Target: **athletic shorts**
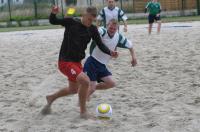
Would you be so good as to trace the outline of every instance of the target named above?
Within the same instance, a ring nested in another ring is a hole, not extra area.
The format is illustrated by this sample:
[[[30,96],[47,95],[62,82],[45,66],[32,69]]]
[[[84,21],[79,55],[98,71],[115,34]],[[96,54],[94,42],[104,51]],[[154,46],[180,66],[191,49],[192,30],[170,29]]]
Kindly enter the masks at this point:
[[[79,74],[83,71],[82,64],[79,62],[70,62],[60,61],[58,62],[59,70],[66,76],[67,76],[69,81],[76,82],[76,79]]]
[[[155,15],[151,15],[151,13],[148,17],[149,23],[150,24],[154,23],[154,20],[158,21],[162,19],[161,18],[159,15],[158,17]]]
[[[84,65],[83,71],[87,74],[91,81],[98,81],[102,78],[107,76],[112,75],[106,67],[106,65],[101,63],[91,56],[89,57],[88,57]]]

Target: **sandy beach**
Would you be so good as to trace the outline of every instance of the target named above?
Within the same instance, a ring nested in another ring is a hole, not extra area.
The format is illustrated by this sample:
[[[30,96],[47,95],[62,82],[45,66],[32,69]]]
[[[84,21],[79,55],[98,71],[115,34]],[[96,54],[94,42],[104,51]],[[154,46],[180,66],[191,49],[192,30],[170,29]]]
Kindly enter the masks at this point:
[[[108,66],[112,72],[117,84],[115,88],[104,91],[96,91],[87,105],[89,111],[95,114],[95,108],[100,103],[107,103],[111,105],[113,109],[113,115],[111,120],[94,120],[90,119],[86,120],[79,118],[78,96],[74,95],[58,99],[52,106],[52,113],[45,116],[40,114],[41,110],[46,103],[45,96],[54,92],[68,85],[66,77],[61,74],[57,68],[57,63],[58,55],[63,36],[64,29],[39,30],[31,31],[23,31],[0,33],[0,128],[0,132],[96,132],[190,132],[200,132],[200,22],[187,22],[183,23],[166,23],[162,25],[162,30],[160,35],[156,34],[156,24],[153,30],[152,35],[148,36],[147,31],[147,25],[128,25],[128,33],[124,34],[133,42],[137,56],[138,64],[136,67],[131,67],[129,51],[125,49],[118,49],[119,53],[119,57],[115,60],[111,60]]]

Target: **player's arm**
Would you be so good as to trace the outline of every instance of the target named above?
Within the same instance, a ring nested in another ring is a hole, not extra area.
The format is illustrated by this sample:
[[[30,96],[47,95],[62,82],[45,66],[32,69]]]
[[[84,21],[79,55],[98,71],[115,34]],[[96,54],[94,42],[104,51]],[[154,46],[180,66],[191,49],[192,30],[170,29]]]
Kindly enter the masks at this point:
[[[145,7],[144,13],[147,13],[147,10],[149,10]]]
[[[135,53],[133,46],[132,48],[129,48],[129,49],[131,56],[132,60],[131,61],[132,66],[135,66],[137,63],[137,61]]]
[[[137,63],[136,56],[134,50],[133,45],[131,41],[127,40],[128,39],[123,36],[124,35],[119,34],[119,41],[117,45],[117,47],[129,49],[132,60],[131,61],[132,66],[135,66]]]
[[[99,49],[103,52],[109,55],[111,55],[110,51],[107,46],[104,45],[102,41],[99,33],[97,28],[95,26],[91,29],[93,29],[92,34],[92,38],[95,42]]]
[[[159,3],[159,9],[160,7],[159,13],[161,13],[162,9],[162,7]]]
[[[129,49],[130,48],[133,46],[132,43],[129,43],[127,38],[125,37],[121,34],[119,34],[119,40],[117,46],[117,47]]]
[[[99,33],[102,38],[106,33],[107,31],[105,28],[101,27],[99,27],[98,30]],[[96,42],[93,40],[92,39],[92,43],[91,43],[89,52],[90,54],[91,55],[93,51],[96,46]]]
[[[160,3],[159,5],[159,14],[158,12],[157,16],[160,16],[160,14],[162,10]]]
[[[147,3],[147,5],[145,7],[144,13],[147,13],[148,9],[150,3]]]
[[[98,14],[96,24],[97,27],[101,26],[102,21],[103,21],[105,13],[104,15],[103,10],[103,9],[99,12],[99,16]]]
[[[96,26],[99,27],[101,26],[101,22],[102,22],[98,17],[96,21]]]
[[[123,21],[124,25],[124,32],[127,32],[127,21]]]
[[[124,26],[124,31],[127,32],[127,20],[129,18],[125,15],[124,11],[120,10],[120,15],[119,13],[120,18],[123,22]]]
[[[65,26],[70,24],[74,21],[73,20],[72,18],[66,18],[64,19],[60,18],[62,19],[55,17],[57,16],[55,15],[59,13],[59,9],[58,6],[53,6],[52,9],[51,13],[49,17],[49,22],[54,25],[60,25]]]

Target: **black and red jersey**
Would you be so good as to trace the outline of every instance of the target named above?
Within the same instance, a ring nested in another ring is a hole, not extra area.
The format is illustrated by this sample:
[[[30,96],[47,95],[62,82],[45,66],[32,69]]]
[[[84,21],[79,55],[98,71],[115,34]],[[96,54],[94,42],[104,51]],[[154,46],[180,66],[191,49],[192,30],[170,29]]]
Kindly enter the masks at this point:
[[[96,42],[97,46],[105,53],[110,55],[110,50],[102,43],[101,38],[98,32],[98,30],[96,26],[92,25],[89,27],[84,26],[81,22],[82,21],[72,18],[68,18],[58,19],[55,14],[51,13],[50,17],[49,18],[50,23],[56,25],[61,25],[65,27],[64,37],[62,43],[59,56],[59,60],[74,62],[80,62],[84,57],[85,59],[85,51],[87,47],[87,45],[90,41],[92,39]]]

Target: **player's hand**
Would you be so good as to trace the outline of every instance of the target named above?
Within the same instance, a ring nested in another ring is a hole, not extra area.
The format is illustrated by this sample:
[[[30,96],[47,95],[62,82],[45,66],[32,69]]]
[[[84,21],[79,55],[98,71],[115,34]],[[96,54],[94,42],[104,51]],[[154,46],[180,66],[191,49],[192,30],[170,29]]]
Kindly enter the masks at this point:
[[[52,12],[54,14],[58,14],[59,12],[59,7],[57,6],[53,6],[52,9],[51,13]]]
[[[133,60],[131,62],[132,66],[136,66],[137,65],[137,61],[135,57],[131,59]]]
[[[155,15],[158,17],[161,15],[159,14]]]
[[[145,13],[145,17],[148,18],[149,14],[150,13]]]
[[[117,58],[119,54],[118,53],[117,51],[111,51],[111,55],[113,58]]]
[[[124,32],[127,32],[127,26],[124,26]]]

